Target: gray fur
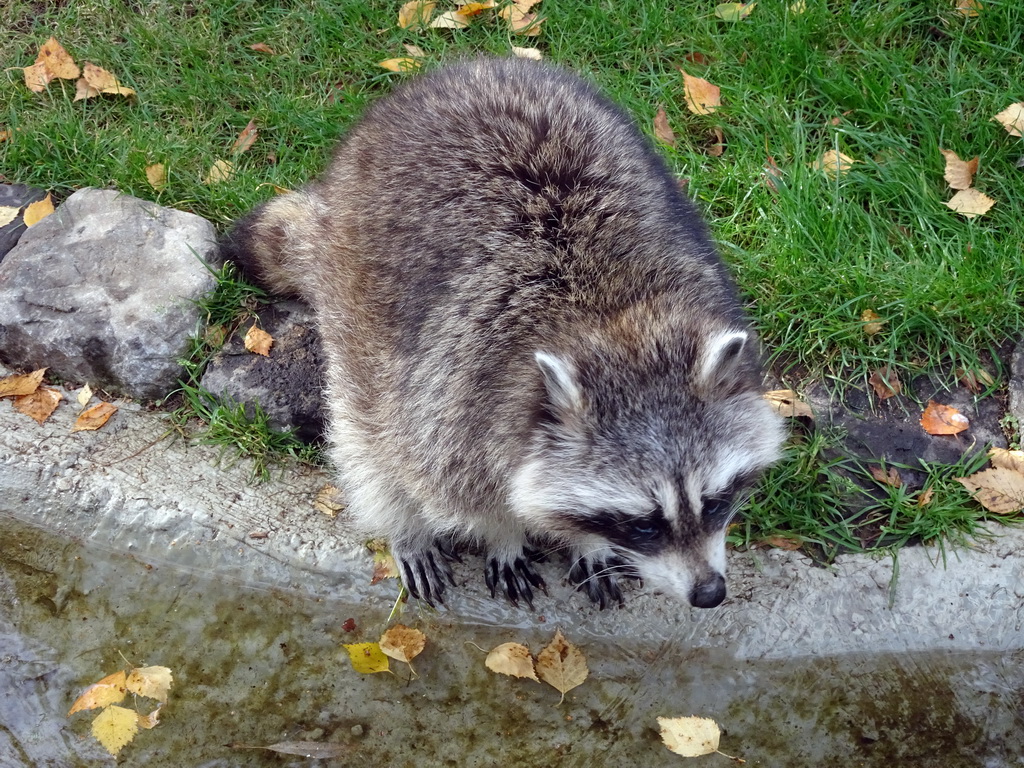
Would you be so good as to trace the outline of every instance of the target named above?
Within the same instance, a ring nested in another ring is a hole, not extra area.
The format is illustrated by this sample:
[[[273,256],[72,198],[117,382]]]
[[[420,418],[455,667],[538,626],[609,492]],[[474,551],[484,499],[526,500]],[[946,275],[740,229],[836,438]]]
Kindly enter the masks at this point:
[[[488,548],[487,582],[515,600],[544,585],[529,563],[526,535],[570,548],[574,578],[601,604],[620,597],[616,576],[634,574],[699,606],[717,605],[724,596],[724,532],[735,497],[777,456],[782,437],[780,421],[762,400],[757,344],[726,273],[694,210],[643,136],[625,115],[582,80],[560,69],[521,60],[478,59],[415,78],[372,106],[342,142],[324,175],[301,190],[268,201],[238,223],[228,249],[246,272],[279,293],[299,294],[316,309],[326,355],[331,450],[353,515],[369,533],[388,536],[410,590],[430,601],[441,598],[449,572],[444,541],[472,539]]]

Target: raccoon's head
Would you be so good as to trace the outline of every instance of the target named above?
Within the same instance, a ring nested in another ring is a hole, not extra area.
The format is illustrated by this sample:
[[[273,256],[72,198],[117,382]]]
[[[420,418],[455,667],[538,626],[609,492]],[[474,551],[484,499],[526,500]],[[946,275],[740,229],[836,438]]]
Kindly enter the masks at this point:
[[[540,408],[530,454],[512,480],[511,501],[527,525],[571,544],[577,557],[588,557],[595,563],[623,561],[649,585],[703,608],[718,606],[725,597],[725,532],[736,508],[763,469],[777,459],[784,432],[781,420],[761,397],[759,368],[750,332],[740,329],[718,329],[699,342],[672,350],[655,343],[639,353],[634,345],[606,345],[565,353],[539,351],[534,355],[540,371]]]

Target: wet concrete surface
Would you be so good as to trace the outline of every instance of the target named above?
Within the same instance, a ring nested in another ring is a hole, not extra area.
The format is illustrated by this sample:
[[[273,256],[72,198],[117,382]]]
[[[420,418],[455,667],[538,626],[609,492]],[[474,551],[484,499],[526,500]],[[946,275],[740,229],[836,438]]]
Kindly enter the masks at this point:
[[[340,644],[376,639],[386,626],[399,589],[393,580],[370,586],[371,556],[345,525],[315,509],[311,501],[328,476],[308,469],[289,469],[262,486],[251,483],[247,463],[219,463],[217,450],[161,438],[169,426],[156,414],[128,405],[99,433],[69,433],[77,410],[67,403],[40,426],[0,402],[0,689],[14,693],[0,698],[0,766],[81,766],[114,763],[89,735],[89,713],[66,715],[81,688],[122,667],[158,664],[172,668],[176,680],[160,726],[137,736],[117,761],[126,765],[187,766],[309,765],[306,759],[230,749],[226,744],[308,740],[346,744],[348,756],[320,764],[398,766],[601,766],[686,764],[660,744],[656,717],[696,714],[714,718],[724,729],[721,750],[762,766],[1024,766],[1024,536],[1018,529],[996,529],[997,536],[946,555],[924,547],[902,551],[897,574],[892,559],[843,555],[831,569],[816,568],[800,553],[766,550],[731,553],[728,602],[710,611],[695,610],[635,587],[623,608],[598,612],[560,578],[566,564],[556,559],[540,566],[551,590],[530,612],[488,598],[479,557],[469,555],[455,573],[460,586],[441,612],[409,604],[396,619],[428,635],[415,680],[394,663],[395,674],[359,675],[351,669]],[[558,627],[585,652],[591,676],[559,706],[555,689],[530,681],[496,676],[483,667],[484,650],[511,640],[540,651]],[[726,757],[695,758],[693,765],[726,765]]]

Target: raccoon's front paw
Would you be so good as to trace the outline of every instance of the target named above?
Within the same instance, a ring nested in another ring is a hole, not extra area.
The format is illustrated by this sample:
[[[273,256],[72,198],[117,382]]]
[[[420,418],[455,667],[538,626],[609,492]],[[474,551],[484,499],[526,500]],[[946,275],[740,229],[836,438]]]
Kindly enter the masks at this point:
[[[540,575],[535,571],[532,563],[536,558],[527,550],[522,550],[519,554],[512,557],[493,557],[488,560],[485,572],[485,580],[492,598],[496,596],[496,590],[500,585],[506,596],[517,607],[520,596],[532,610],[533,608],[533,592],[531,587],[539,589],[546,594],[546,584]]]
[[[570,568],[569,579],[579,590],[584,592],[602,610],[613,604],[623,604],[623,597],[619,584],[620,577],[639,578],[635,572],[620,558],[612,556],[606,557],[598,555],[586,555],[577,557]]]
[[[454,576],[449,560],[458,559],[453,549],[440,541],[436,541],[429,547],[412,553],[394,554],[401,573],[402,584],[414,598],[423,600],[433,607],[438,603],[444,603],[443,596],[446,589],[445,581],[454,586]]]

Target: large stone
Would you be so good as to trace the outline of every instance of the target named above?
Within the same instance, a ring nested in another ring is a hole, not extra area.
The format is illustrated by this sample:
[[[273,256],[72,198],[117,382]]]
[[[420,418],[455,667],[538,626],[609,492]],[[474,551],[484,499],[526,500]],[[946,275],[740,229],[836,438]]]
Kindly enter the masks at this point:
[[[253,354],[245,349],[243,339],[250,325],[239,328],[228,340],[209,365],[201,383],[204,388],[227,404],[242,403],[250,417],[257,402],[269,418],[271,427],[283,431],[294,429],[300,438],[310,440],[323,436],[325,421],[323,398],[323,361],[320,342],[312,309],[298,301],[283,301],[263,308],[258,313],[259,327],[271,334],[275,340],[268,356]]]
[[[216,259],[216,233],[211,223],[196,215],[166,208],[109,190],[83,189],[72,195],[56,212],[28,230],[0,264],[0,359],[10,365],[27,369],[49,367],[51,375],[140,399],[160,399],[174,388],[182,372],[178,360],[186,354],[189,335],[195,332],[201,314],[194,301],[214,288],[216,280],[206,265]]]

